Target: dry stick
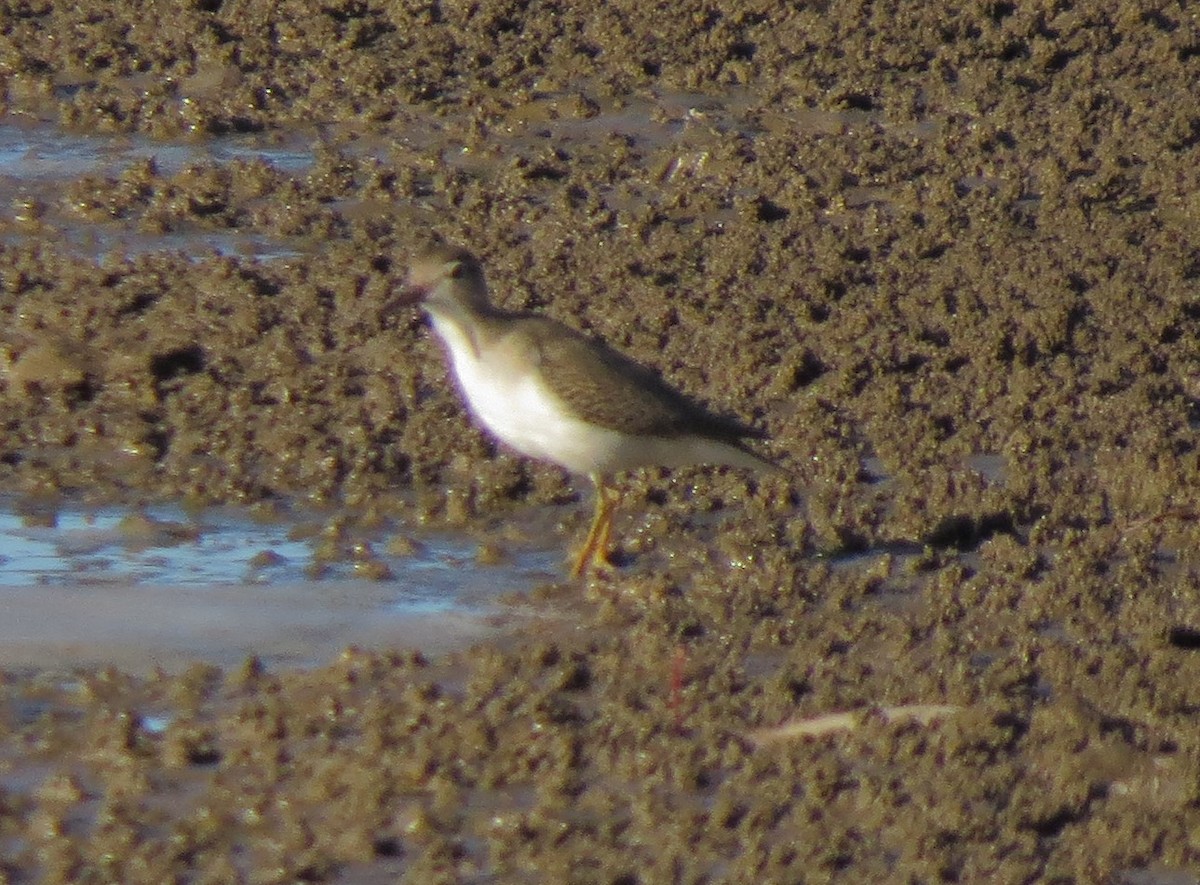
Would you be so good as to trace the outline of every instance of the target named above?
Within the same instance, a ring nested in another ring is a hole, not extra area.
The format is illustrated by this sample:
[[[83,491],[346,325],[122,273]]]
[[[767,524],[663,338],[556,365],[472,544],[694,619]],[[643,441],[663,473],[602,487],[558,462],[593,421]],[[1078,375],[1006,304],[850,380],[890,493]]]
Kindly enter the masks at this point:
[[[887,722],[913,721],[926,726],[933,721],[959,712],[963,707],[955,705],[917,704],[825,714],[810,718],[791,720],[778,726],[756,730],[749,733],[748,737],[754,745],[759,747],[785,740],[801,737],[818,737],[838,731],[851,730],[858,727],[867,715],[878,713]]]

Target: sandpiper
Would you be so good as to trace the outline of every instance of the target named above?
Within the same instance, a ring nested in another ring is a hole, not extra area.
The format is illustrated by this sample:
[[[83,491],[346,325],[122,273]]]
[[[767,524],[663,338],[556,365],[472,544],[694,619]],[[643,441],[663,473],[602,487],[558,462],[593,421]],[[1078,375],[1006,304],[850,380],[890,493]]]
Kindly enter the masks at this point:
[[[646,466],[723,465],[776,471],[774,464],[750,451],[741,440],[747,437],[763,438],[763,433],[734,419],[714,414],[661,380],[659,376],[604,344],[552,319],[529,313],[504,311],[491,304],[483,270],[475,255],[462,248],[438,244],[419,255],[410,267],[407,290],[384,310],[419,301],[447,352],[462,395],[474,419],[498,439],[522,455],[551,462],[571,472],[588,476],[596,488],[596,509],[590,528],[571,569],[577,578],[591,565],[608,563],[608,547],[617,494],[606,482],[613,474]]]

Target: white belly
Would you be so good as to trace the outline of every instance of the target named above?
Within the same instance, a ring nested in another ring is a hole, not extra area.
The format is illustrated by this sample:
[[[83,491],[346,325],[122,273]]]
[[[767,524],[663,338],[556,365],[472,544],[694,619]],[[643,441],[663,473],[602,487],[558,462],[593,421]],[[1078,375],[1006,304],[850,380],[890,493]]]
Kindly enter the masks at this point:
[[[536,367],[525,367],[501,344],[481,353],[476,352],[471,342],[451,323],[439,322],[435,317],[434,326],[447,348],[459,388],[472,416],[499,440],[523,455],[552,462],[574,472],[583,474],[604,473],[623,468],[621,452],[626,441],[622,435],[574,418],[557,397],[542,384]]]
[[[540,366],[527,364],[528,354],[515,339],[502,339],[477,352],[475,344],[451,318],[431,313],[434,328],[446,347],[461,392],[474,419],[503,443],[525,456],[549,461],[578,474],[606,475],[650,465],[670,467],[704,463],[759,468],[770,465],[755,456],[722,441],[689,434],[669,438],[629,436],[573,417],[568,407],[541,381]]]

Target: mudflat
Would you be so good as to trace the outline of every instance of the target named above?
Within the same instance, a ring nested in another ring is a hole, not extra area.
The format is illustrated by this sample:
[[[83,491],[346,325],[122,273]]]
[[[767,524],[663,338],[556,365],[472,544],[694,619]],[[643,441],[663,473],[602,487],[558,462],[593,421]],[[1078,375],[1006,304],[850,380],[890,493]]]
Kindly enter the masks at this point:
[[[407,257],[434,233],[478,251],[502,305],[539,310],[606,339],[715,408],[763,425],[784,477],[699,469],[625,477],[615,571],[518,593],[566,624],[427,658],[402,647],[353,649],[313,670],[195,665],[179,673],[5,671],[0,684],[0,877],[16,882],[410,882],[1193,881],[1200,864],[1200,565],[1197,559],[1200,278],[1200,23],[1181,8],[1099,4],[831,5],[609,3],[593,10],[548,3],[251,2],[27,3],[0,8],[4,124],[205,146],[246,138],[312,151],[299,168],[250,156],[165,165],[149,157],[47,189],[0,180],[0,492],[24,498],[248,504],[282,499],[344,509],[348,520],[398,519],[489,532],[499,525],[544,525],[565,551],[585,525],[589,505],[569,476],[496,450],[466,419],[436,346],[415,316],[382,323],[378,311],[403,279]],[[146,249],[98,256],[76,246],[79,229],[153,237],[220,234],[287,244],[275,257]]]

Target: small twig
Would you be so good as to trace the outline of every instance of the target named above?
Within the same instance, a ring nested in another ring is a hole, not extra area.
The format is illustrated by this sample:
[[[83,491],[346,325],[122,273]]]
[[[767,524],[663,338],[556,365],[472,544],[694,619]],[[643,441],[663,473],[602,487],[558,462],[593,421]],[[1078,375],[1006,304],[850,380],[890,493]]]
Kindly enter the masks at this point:
[[[916,704],[833,713],[802,719],[791,720],[777,726],[756,730],[748,734],[748,738],[758,747],[785,740],[802,737],[819,737],[835,732],[856,729],[868,715],[880,714],[887,723],[909,721],[925,725],[960,711],[962,707],[956,705]]]

